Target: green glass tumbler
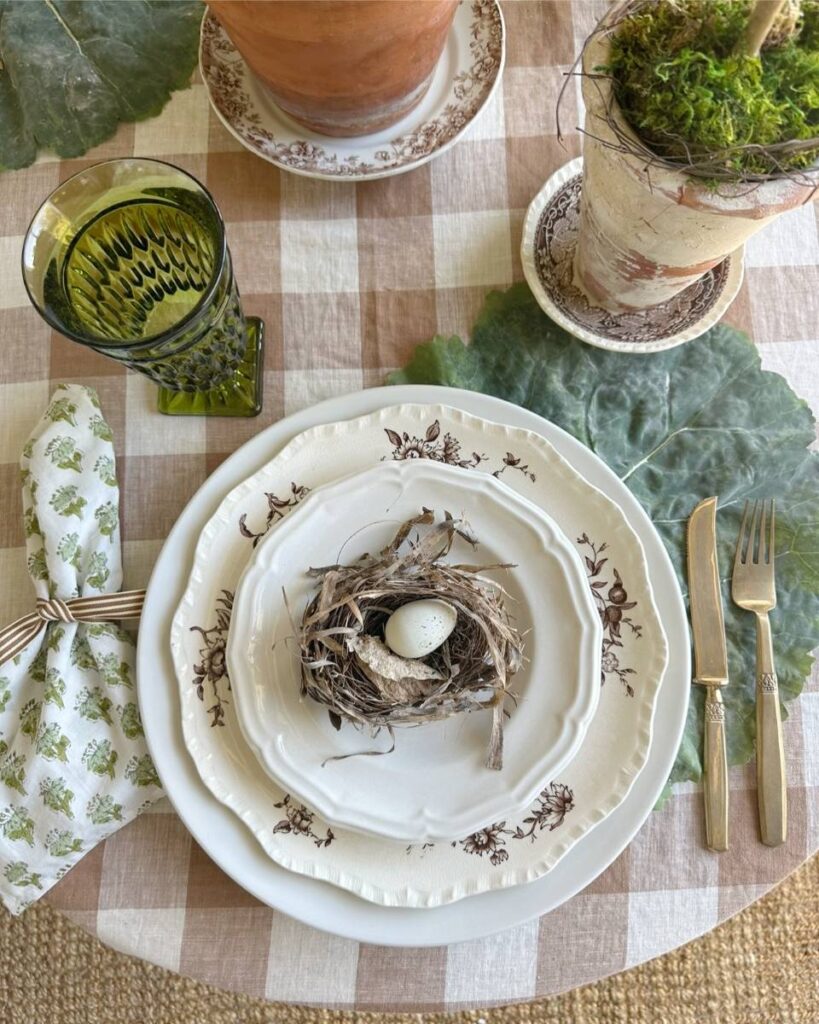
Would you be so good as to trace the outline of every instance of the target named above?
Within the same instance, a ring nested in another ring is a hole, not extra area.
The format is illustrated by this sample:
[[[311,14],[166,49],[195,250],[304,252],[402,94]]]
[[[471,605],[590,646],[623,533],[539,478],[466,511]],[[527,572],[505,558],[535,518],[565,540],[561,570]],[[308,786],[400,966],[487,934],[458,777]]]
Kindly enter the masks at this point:
[[[60,333],[153,379],[159,386],[159,411],[177,415],[254,416],[260,412],[262,400],[263,322],[243,315],[221,215],[211,195],[196,179],[175,166],[151,159],[129,158],[98,163],[66,180],[47,198],[32,220],[23,245],[23,278],[32,303],[44,319]]]

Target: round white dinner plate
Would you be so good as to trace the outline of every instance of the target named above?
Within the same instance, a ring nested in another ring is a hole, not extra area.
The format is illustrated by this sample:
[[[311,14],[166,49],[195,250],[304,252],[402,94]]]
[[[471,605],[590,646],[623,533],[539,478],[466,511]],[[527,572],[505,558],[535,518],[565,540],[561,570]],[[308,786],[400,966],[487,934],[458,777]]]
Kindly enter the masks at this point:
[[[312,926],[364,942],[391,945],[436,945],[474,939],[524,922],[552,910],[590,883],[614,860],[638,831],[665,785],[682,736],[690,686],[690,659],[688,629],[684,606],[671,562],[657,533],[636,499],[604,463],[574,438],[527,410],[485,395],[435,386],[407,386],[367,390],[335,398],[297,413],[261,432],[215,470],[181,514],[160,554],[149,587],[149,599],[141,621],[138,655],[140,682],[139,692],[149,746],[175,808],[199,844],[224,871],[261,901]],[[620,806],[602,820],[592,834],[577,842],[571,855],[528,886],[489,892],[466,901],[421,912],[412,909],[374,906],[342,890],[287,871],[272,861],[241,821],[206,788],[184,746],[175,672],[167,639],[169,623],[187,584],[180,566],[191,565],[198,536],[225,495],[299,433],[316,425],[372,412],[390,403],[437,401],[544,435],[583,475],[618,503],[645,547],[653,589],[669,643],[669,665],[662,686],[647,763]]]
[[[315,489],[266,536],[252,554],[236,589],[227,648],[228,673],[241,731],[265,770],[291,798],[299,799],[335,829],[343,828],[405,843],[433,843],[461,839],[496,821],[520,816],[575,755],[596,709],[600,689],[602,625],[579,553],[546,513],[489,473],[478,473],[429,459],[380,461],[369,469]],[[504,589],[507,610],[524,639],[525,664],[511,680],[503,733],[503,766],[498,772],[485,766],[493,719],[492,709],[475,711],[415,728],[395,728],[394,739],[382,728],[376,737],[347,723],[335,727],[325,706],[301,695],[301,665],[293,631],[321,583],[306,571],[311,567],[354,564],[387,548],[401,524],[426,510],[462,519],[478,544],[476,550],[458,534],[444,560],[453,564],[514,566],[484,573]],[[373,749],[384,756],[352,756]]]
[[[199,68],[213,108],[226,129],[251,152],[289,172],[318,179],[364,181],[401,174],[419,167],[450,149],[484,111],[500,82],[505,58],[505,28],[498,0],[461,1],[426,95],[400,122],[375,134],[351,138],[337,138],[319,134],[297,123],[276,104],[268,88],[255,76],[213,14],[206,11],[201,28]]]
[[[666,658],[666,642],[653,600],[642,546],[617,506],[571,467],[542,436],[475,417],[446,405],[387,406],[368,416],[320,425],[299,435],[224,498],[200,536],[188,587],[171,626],[171,643],[183,707],[183,731],[187,744],[207,788],[239,815],[273,859],[294,871],[330,881],[372,901],[384,904],[431,907],[490,889],[516,885],[542,875],[622,801],[644,764],[650,744],[651,722]],[[386,460],[417,460],[444,462],[469,471],[500,476],[524,496],[546,509],[583,555],[594,597],[605,623],[599,709],[574,760],[541,791],[522,818],[492,822],[452,844],[417,845],[407,850],[395,843],[334,829],[291,794],[271,782],[242,736],[225,663],[225,649],[236,586],[255,545],[315,487]]]

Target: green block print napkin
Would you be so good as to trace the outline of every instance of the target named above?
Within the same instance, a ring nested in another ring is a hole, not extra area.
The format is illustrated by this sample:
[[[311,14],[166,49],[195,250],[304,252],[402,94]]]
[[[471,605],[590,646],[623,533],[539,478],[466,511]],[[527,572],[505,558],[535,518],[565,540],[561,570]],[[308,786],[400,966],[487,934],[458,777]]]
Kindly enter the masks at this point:
[[[0,666],[0,896],[11,913],[18,914],[53,885],[88,851],[162,795],[159,780],[145,745],[135,694],[135,646],[131,636],[115,624],[50,622],[20,654]],[[119,497],[111,432],[92,389],[64,383],[57,388],[50,405],[22,450],[21,469],[28,569],[38,598],[75,598],[118,592],[122,577],[119,526]]]

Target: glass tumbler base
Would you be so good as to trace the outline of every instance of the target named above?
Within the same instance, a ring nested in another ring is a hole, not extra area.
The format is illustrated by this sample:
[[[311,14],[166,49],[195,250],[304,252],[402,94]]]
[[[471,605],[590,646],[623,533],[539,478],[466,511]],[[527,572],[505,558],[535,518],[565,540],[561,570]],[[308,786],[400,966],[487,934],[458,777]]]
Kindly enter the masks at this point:
[[[243,359],[232,378],[207,391],[187,392],[159,388],[158,408],[160,412],[169,415],[186,415],[240,417],[252,417],[258,415],[262,409],[263,385],[264,324],[261,318],[249,316],[245,318],[247,343]]]

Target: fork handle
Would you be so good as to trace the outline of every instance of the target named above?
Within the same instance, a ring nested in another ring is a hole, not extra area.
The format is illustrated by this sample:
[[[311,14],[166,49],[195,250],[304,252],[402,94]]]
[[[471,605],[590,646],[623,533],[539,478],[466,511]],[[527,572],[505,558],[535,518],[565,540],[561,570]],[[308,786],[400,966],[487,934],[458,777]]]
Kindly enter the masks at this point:
[[[728,778],[725,721],[725,708],[720,688],[710,685],[706,691],[704,715],[704,790],[706,845],[712,850],[721,852],[728,850]]]
[[[757,785],[761,840],[766,845],[774,847],[785,843],[787,834],[787,785],[782,727],[777,678],[774,665],[771,631],[767,613],[757,613],[756,715],[757,735]]]

